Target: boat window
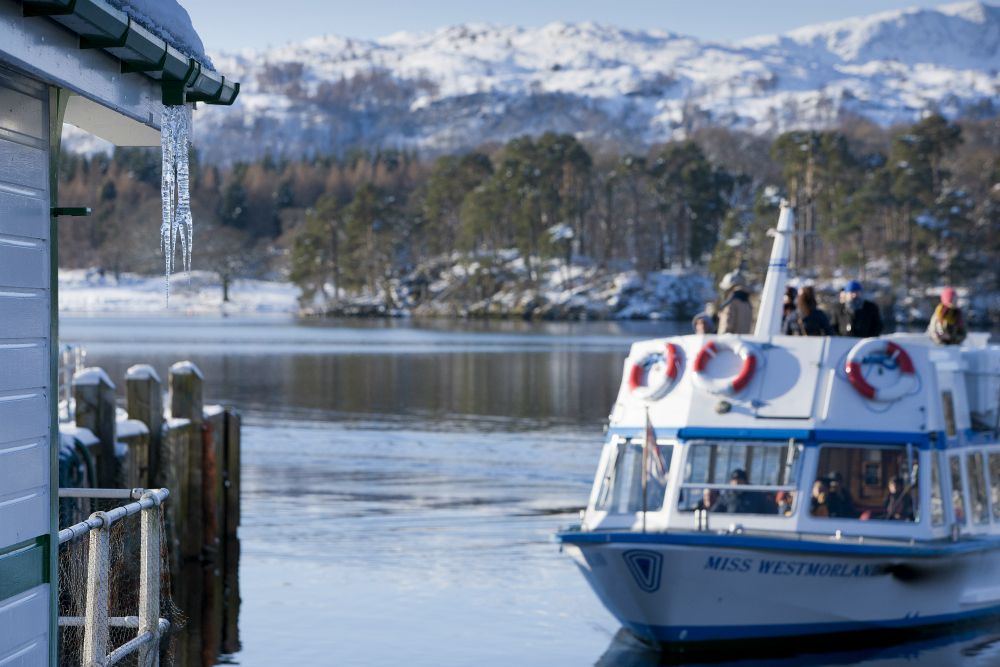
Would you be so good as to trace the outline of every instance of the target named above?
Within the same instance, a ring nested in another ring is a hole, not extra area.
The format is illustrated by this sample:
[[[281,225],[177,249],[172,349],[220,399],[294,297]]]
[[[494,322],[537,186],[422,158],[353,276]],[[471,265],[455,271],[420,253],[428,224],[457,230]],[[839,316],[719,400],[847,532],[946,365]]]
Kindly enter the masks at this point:
[[[919,521],[919,501],[917,457],[912,446],[852,447],[825,446],[820,449],[817,471],[810,493],[810,515],[818,517],[845,518],[874,520]]]
[[[715,512],[750,514],[772,514],[791,515],[795,492],[795,485],[802,444],[752,441],[735,443],[693,443],[689,448],[678,507],[682,512],[706,509]],[[748,486],[747,490],[735,490],[736,486]]]
[[[647,470],[645,488],[645,505],[643,490],[643,445],[639,442],[628,442],[616,439],[611,442],[611,450],[603,476],[596,506],[597,510],[624,514],[645,511],[654,512],[662,509],[665,494],[666,484],[673,449],[673,445],[653,445],[647,453]]]
[[[958,523],[965,523],[965,515],[962,491],[961,472],[960,458],[957,456],[951,456],[949,462],[951,479],[952,499],[952,505],[954,513],[954,521]]]
[[[967,455],[967,467],[969,479],[971,510],[973,521],[977,523],[985,523],[989,522],[988,513],[987,496],[985,486],[985,473],[981,453],[977,452]]]
[[[1000,521],[1000,453],[990,453],[988,457],[989,480],[990,486],[990,494],[993,510],[993,518]]]
[[[945,523],[945,513],[944,509],[939,460],[937,452],[930,452],[932,478],[931,497],[931,517],[933,525],[940,525]],[[1000,458],[998,458],[998,464],[1000,464]],[[1000,471],[1000,465],[997,470]]]

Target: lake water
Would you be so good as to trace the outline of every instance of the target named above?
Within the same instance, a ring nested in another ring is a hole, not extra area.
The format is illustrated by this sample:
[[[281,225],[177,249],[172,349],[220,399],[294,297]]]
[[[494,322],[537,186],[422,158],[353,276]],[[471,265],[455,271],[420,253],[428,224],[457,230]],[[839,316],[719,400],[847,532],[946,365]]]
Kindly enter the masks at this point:
[[[466,665],[635,666],[657,664],[659,658],[623,632],[550,537],[559,527],[575,521],[586,500],[603,440],[602,425],[618,390],[624,358],[632,341],[689,331],[689,323],[487,323],[342,320],[299,322],[291,320],[63,318],[60,340],[86,344],[89,364],[103,367],[117,383],[131,364],[151,363],[164,379],[172,362],[194,360],[206,377],[206,401],[235,405],[244,415],[239,629],[242,648],[224,659],[243,665],[462,666]],[[791,657],[753,656],[738,665],[1000,665],[1000,627],[986,627],[899,646]]]

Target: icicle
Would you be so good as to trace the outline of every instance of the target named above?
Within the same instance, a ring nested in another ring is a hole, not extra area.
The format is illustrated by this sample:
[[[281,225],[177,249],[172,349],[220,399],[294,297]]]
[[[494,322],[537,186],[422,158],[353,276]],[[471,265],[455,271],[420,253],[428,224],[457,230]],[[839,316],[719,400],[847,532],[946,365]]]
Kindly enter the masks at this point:
[[[160,231],[160,246],[165,258],[167,304],[169,300],[170,275],[174,269],[178,243],[182,254],[182,266],[190,281],[191,262],[193,246],[193,221],[190,208],[187,111],[185,106],[165,106],[161,130],[162,170],[161,192],[162,204],[162,221]]]
[[[174,129],[175,106],[165,106],[162,119],[161,130],[162,169],[161,184],[161,198],[162,220],[160,231],[160,246],[165,258],[166,299],[169,304],[169,279],[172,271],[173,253],[174,195],[174,161],[173,157],[174,139]]]
[[[178,116],[176,128],[176,143],[174,151],[174,160],[176,165],[177,183],[177,207],[175,216],[183,250],[183,265],[189,280],[193,247],[193,221],[190,209],[189,181],[188,142],[187,115],[185,108],[178,108]]]

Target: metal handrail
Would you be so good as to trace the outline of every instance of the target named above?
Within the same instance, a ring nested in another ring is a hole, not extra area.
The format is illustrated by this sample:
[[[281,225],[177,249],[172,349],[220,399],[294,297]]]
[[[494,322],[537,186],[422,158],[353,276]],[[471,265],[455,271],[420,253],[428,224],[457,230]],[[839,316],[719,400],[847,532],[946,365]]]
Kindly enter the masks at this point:
[[[94,532],[89,541],[86,612],[84,617],[60,617],[59,624],[63,626],[84,626],[84,638],[81,662],[85,667],[107,667],[114,664],[133,651],[139,650],[139,667],[158,667],[159,655],[159,636],[169,628],[169,621],[159,617],[160,597],[160,505],[169,495],[169,489],[154,490],[134,489],[127,490],[99,489],[78,490],[60,489],[60,497],[133,497],[136,493],[140,494],[139,500],[106,512],[95,512],[86,520],[59,532],[59,544],[90,532]],[[138,617],[108,617],[110,552],[109,534],[113,523],[125,517],[142,512],[139,611]],[[111,653],[107,653],[109,627],[134,627],[138,629],[137,636]]]

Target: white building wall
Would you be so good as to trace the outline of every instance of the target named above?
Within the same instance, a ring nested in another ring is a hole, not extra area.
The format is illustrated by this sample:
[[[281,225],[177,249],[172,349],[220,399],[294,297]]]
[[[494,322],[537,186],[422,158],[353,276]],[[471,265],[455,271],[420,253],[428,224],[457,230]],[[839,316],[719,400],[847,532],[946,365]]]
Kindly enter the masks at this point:
[[[0,555],[10,547],[50,533],[50,375],[50,266],[48,152],[48,86],[0,67]],[[0,601],[0,665],[45,665],[48,661],[49,596],[48,583]]]

